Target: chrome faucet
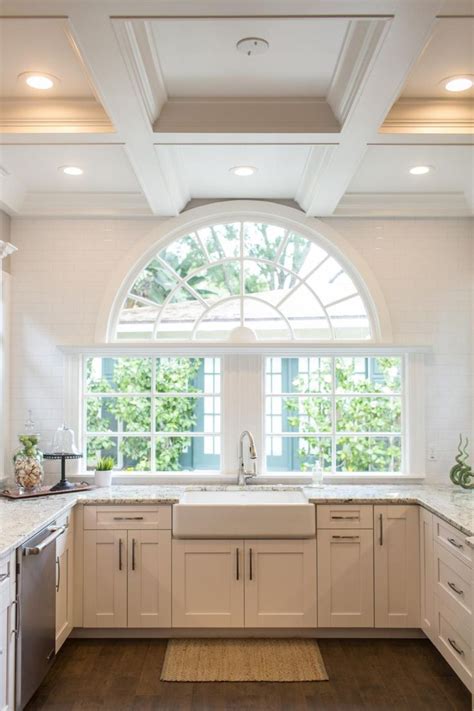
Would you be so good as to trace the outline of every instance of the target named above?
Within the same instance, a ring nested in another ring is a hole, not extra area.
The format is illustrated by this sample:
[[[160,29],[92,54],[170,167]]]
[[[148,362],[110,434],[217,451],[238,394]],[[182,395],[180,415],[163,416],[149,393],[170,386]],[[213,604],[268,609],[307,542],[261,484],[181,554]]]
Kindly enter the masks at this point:
[[[257,452],[254,438],[251,432],[245,429],[240,435],[239,446],[239,468],[238,485],[245,485],[249,479],[256,477],[257,473],[256,468]],[[249,441],[249,454],[252,461],[252,471],[247,471],[245,468],[243,446],[243,442],[246,436]]]

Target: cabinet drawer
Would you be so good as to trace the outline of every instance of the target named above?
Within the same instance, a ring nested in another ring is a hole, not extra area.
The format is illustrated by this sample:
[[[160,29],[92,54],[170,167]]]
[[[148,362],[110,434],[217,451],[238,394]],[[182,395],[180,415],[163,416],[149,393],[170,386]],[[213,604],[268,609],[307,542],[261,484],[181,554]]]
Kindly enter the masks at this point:
[[[455,609],[465,620],[466,627],[469,628],[471,623],[472,603],[471,571],[467,565],[462,562],[438,543],[435,543],[435,590],[441,601],[447,602],[451,601]]]
[[[112,506],[108,505],[98,506],[86,506],[84,508],[84,529],[89,530],[99,529],[103,530],[134,529],[171,529],[171,506]]]
[[[439,543],[448,550],[456,557],[470,567],[472,567],[472,549],[465,543],[466,535],[462,533],[457,529],[441,519],[435,516],[433,521],[434,523],[434,541]]]
[[[373,507],[370,505],[352,505],[346,504],[340,505],[317,505],[317,529],[341,529],[350,528],[373,529]]]
[[[470,636],[470,627],[464,625],[461,617],[457,615],[450,605],[446,604],[437,596],[435,596],[435,605],[436,627],[437,634],[436,641],[436,645],[445,658],[470,691],[472,687],[472,648],[469,640]]]

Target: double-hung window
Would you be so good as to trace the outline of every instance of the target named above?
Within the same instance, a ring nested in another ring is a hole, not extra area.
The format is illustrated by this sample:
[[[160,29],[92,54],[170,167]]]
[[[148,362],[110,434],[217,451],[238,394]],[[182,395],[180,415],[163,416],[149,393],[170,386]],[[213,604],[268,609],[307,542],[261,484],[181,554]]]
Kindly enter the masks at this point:
[[[402,460],[402,416],[401,361],[400,357],[326,356],[280,357],[266,357],[265,376],[265,446],[267,471],[307,471],[318,465],[326,472],[400,472]]]
[[[113,457],[115,468],[124,471],[167,471],[220,469],[221,402],[220,389],[220,359],[216,357],[86,357],[84,361],[84,436],[88,467],[93,468],[99,457]]]
[[[318,464],[326,474],[402,473],[406,462],[405,422],[404,359],[400,356],[262,354],[251,357],[252,387],[242,387],[242,379],[248,379],[248,356],[224,354],[208,356],[85,356],[83,360],[83,438],[89,468],[93,469],[99,457],[113,457],[115,468],[123,472],[213,472],[231,475],[237,468],[237,443],[241,430],[251,426],[258,444],[260,474],[293,476],[311,472]]]

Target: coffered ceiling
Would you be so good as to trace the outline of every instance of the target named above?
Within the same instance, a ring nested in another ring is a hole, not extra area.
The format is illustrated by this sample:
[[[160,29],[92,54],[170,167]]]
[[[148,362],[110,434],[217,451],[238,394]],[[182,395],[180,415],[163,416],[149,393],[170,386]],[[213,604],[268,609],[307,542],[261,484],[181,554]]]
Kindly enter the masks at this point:
[[[158,216],[177,215],[193,199],[255,198],[296,201],[307,214],[316,216],[361,215],[470,215],[473,211],[474,157],[474,88],[458,93],[447,92],[443,80],[460,76],[474,78],[474,22],[471,3],[456,0],[212,0],[3,0],[0,24],[0,206],[15,216],[48,215]],[[53,84],[49,90],[33,89],[24,82],[29,72],[51,77]],[[253,174],[241,178],[231,170],[240,166],[253,167]],[[425,175],[412,176],[408,170],[422,164],[430,169]],[[64,175],[64,165],[81,168],[81,176]],[[248,38],[264,39],[244,46],[247,51],[239,51],[238,41]]]

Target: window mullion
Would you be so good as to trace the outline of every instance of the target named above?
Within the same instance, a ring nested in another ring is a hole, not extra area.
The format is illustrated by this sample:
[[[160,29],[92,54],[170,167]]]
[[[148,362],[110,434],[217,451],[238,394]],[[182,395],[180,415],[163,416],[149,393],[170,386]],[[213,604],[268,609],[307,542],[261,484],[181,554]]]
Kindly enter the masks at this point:
[[[336,398],[336,359],[333,355],[331,359],[332,380],[331,403],[331,417],[332,421],[331,425],[331,437],[332,441],[331,450],[331,473],[336,473],[337,460],[336,453]]]
[[[151,376],[151,424],[150,422],[151,430],[151,440],[150,447],[151,445],[150,460],[150,468],[152,472],[156,472],[156,380],[157,360],[155,356],[151,360],[152,371]]]

